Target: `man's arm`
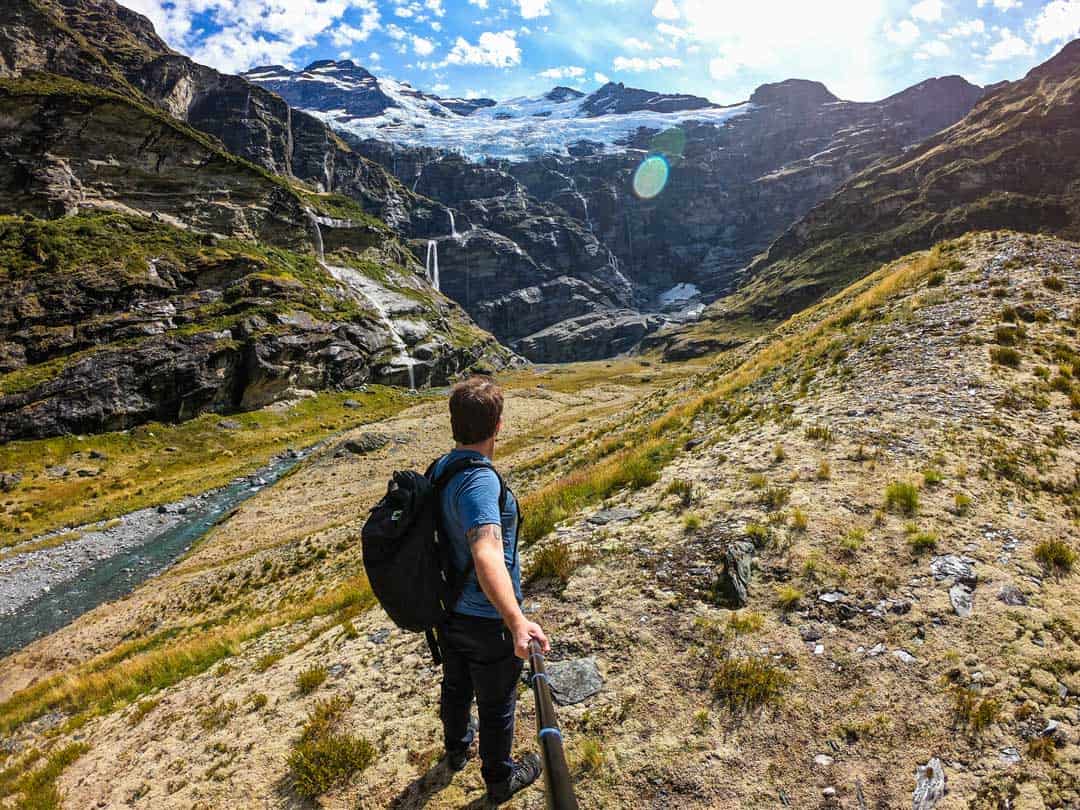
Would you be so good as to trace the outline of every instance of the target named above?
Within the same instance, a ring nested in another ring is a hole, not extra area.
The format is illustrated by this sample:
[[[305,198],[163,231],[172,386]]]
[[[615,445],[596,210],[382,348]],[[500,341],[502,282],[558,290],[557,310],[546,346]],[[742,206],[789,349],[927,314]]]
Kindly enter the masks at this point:
[[[526,619],[518,604],[510,575],[505,562],[501,526],[494,524],[483,524],[469,530],[467,536],[474,561],[474,566],[481,589],[498,612],[513,635],[516,655],[524,659],[528,658],[530,640],[535,639],[540,642],[545,653],[550,649],[549,641],[539,625]]]

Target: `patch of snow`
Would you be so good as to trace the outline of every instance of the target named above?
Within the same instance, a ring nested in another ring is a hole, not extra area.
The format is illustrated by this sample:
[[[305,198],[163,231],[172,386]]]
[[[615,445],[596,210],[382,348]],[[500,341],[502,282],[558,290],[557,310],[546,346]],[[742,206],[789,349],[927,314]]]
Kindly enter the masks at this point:
[[[660,303],[665,306],[679,303],[690,300],[700,294],[699,288],[693,284],[689,283],[679,283],[659,296]]]

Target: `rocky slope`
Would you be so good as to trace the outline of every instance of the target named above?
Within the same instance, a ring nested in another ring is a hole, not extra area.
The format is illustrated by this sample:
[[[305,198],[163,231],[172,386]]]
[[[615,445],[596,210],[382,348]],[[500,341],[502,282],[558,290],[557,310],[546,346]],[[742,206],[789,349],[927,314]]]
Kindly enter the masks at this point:
[[[365,211],[364,202],[297,182],[226,150],[220,141],[170,114],[169,105],[117,79],[117,70],[145,68],[157,42],[150,29],[109,3],[73,3],[63,7],[106,51],[93,49],[47,7],[28,2],[4,6],[10,24],[0,39],[6,72],[28,75],[0,80],[0,215],[13,215],[3,222],[6,256],[0,300],[0,439],[123,428],[148,420],[183,420],[203,412],[253,408],[312,389],[354,387],[372,379],[411,385],[443,382],[484,357],[501,365],[509,355],[428,284],[421,268],[390,227]],[[353,155],[353,165],[395,193],[401,188],[376,165]],[[34,70],[67,69],[98,85]],[[168,53],[170,58],[206,79],[207,70]],[[308,120],[326,142],[339,143],[317,120]],[[271,166],[278,165],[249,142],[246,151]],[[266,92],[265,96],[291,117],[281,100]],[[62,223],[39,223],[34,217],[65,218]],[[203,123],[194,106],[183,117]],[[99,74],[86,68],[105,64],[111,69]]]
[[[510,393],[506,464],[531,516],[526,540],[527,606],[554,638],[553,661],[593,661],[602,679],[600,691],[560,710],[577,791],[584,807],[759,807],[1069,808],[1076,805],[1080,760],[1080,604],[1075,586],[1078,467],[1076,340],[1080,322],[1080,253],[1074,243],[991,232],[965,238],[891,264],[784,324],[769,337],[729,354],[714,368],[638,399],[615,383],[569,391],[555,379]],[[51,766],[67,806],[298,805],[295,752],[321,732],[306,720],[333,698],[332,733],[362,735],[373,750],[316,798],[325,807],[460,808],[480,799],[476,763],[457,776],[438,766],[437,673],[428,663],[422,639],[395,631],[364,590],[354,536],[384,471],[431,456],[440,445],[433,404],[386,424],[386,432],[409,437],[366,458],[324,455],[242,508],[186,561],[160,581],[5,660],[0,722],[11,740],[8,768]],[[518,705],[519,748],[531,747],[534,728],[528,699]],[[729,585],[749,561],[745,605],[734,611]],[[37,783],[0,783],[6,797],[52,785],[47,775]],[[513,806],[542,807],[542,791],[536,787]]]
[[[644,91],[612,85],[585,98],[571,96],[507,101],[466,116],[443,115],[411,133],[406,125],[367,129],[383,117],[328,117],[355,150],[380,163],[405,185],[456,210],[461,231],[474,226],[514,241],[531,260],[510,273],[501,271],[506,283],[517,288],[516,298],[544,298],[543,320],[491,319],[486,310],[508,308],[502,286],[494,300],[462,296],[475,259],[485,263],[490,244],[478,239],[469,251],[447,244],[440,266],[448,291],[481,323],[534,359],[555,359],[543,353],[547,340],[521,340],[534,331],[550,327],[566,336],[562,344],[579,346],[577,357],[599,357],[613,345],[632,345],[641,332],[622,330],[619,317],[590,318],[590,330],[578,329],[578,316],[612,307],[610,295],[548,296],[544,283],[552,271],[537,274],[532,267],[578,266],[576,244],[596,241],[598,262],[585,263],[587,273],[607,256],[631,285],[632,296],[613,305],[660,313],[660,297],[679,284],[695,286],[698,301],[710,301],[730,287],[735,272],[768,246],[787,226],[857,172],[882,157],[892,156],[963,117],[982,92],[958,77],[930,80],[873,105],[840,101],[819,83],[794,80],[760,87],[746,104],[727,109],[665,100],[681,111],[639,119]],[[491,159],[481,162],[468,154],[471,137],[488,144],[503,107],[506,127],[523,120],[537,143],[513,161]],[[665,188],[649,200],[633,193],[633,175],[648,154],[664,154],[670,169]],[[432,126],[461,141],[466,157],[408,144],[433,138]],[[531,230],[538,217],[552,217],[551,205],[563,212],[552,224],[558,231],[519,241],[514,231]],[[271,84],[294,104],[313,103],[300,80]],[[357,69],[351,65],[322,66],[323,85]],[[334,95],[335,110],[354,92],[363,100],[372,89],[354,89],[346,82]],[[652,329],[664,322],[654,316],[646,319]],[[612,326],[602,331],[595,326],[601,320]]]
[[[975,228],[1007,227],[1024,231],[1054,233],[1073,239],[1080,237],[1077,200],[1078,108],[1080,101],[1080,41],[1075,42],[1018,81],[997,87],[956,124],[904,153],[875,165],[855,177],[793,225],[748,267],[739,292],[711,308],[706,317],[719,322],[743,318],[770,319],[784,316],[841,287],[884,260]]]

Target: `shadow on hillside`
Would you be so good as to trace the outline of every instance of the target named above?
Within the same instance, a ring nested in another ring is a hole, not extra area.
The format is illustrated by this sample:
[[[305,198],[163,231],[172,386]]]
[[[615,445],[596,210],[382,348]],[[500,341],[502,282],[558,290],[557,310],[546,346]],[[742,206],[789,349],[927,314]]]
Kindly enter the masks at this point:
[[[405,789],[390,805],[391,810],[415,810],[425,807],[434,796],[449,785],[454,775],[453,771],[449,768],[444,760],[440,760],[432,768],[409,784]]]

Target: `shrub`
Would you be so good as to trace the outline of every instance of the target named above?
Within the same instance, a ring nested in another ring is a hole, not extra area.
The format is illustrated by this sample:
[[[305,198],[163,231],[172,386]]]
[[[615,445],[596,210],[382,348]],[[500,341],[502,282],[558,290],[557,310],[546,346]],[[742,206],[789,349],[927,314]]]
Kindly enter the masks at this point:
[[[1020,354],[1013,348],[1002,346],[997,346],[990,349],[990,358],[994,363],[1012,368],[1018,368],[1021,364]]]
[[[1053,765],[1056,763],[1056,753],[1054,741],[1051,737],[1045,736],[1037,736],[1029,740],[1027,747],[1027,754],[1029,759],[1040,761]]]
[[[683,527],[685,532],[690,533],[694,532],[701,528],[702,522],[700,516],[693,514],[687,514],[683,520]]]
[[[739,636],[757,632],[763,627],[764,619],[761,614],[751,611],[736,611],[731,614],[728,624],[728,630],[732,635]]]
[[[756,547],[761,548],[768,544],[771,536],[771,531],[767,526],[752,522],[747,524],[744,531],[746,536]]]
[[[350,640],[355,639],[360,635],[351,619],[345,619],[341,625],[343,637]]]
[[[768,479],[764,474],[756,473],[751,475],[748,481],[749,487],[754,490],[760,490],[766,488],[768,484]]]
[[[786,612],[796,609],[805,595],[800,589],[790,585],[784,585],[777,590],[777,599],[780,609]]]
[[[592,773],[600,770],[604,763],[604,754],[601,741],[594,737],[584,737],[577,746],[574,770],[580,774]]]
[[[270,669],[270,668],[284,657],[284,653],[270,653],[259,658],[255,664],[255,671],[261,673]]]
[[[253,713],[259,711],[267,705],[268,701],[268,696],[263,693],[252,693],[248,698],[250,709]]]
[[[1056,275],[1051,275],[1043,278],[1042,283],[1046,289],[1056,292],[1060,292],[1064,290],[1064,284],[1061,278]]]
[[[853,557],[857,551],[861,548],[865,541],[866,537],[866,533],[864,529],[856,527],[845,533],[838,541],[839,551],[840,555],[846,557]]]
[[[1001,706],[1000,701],[992,698],[980,699],[978,691],[965,687],[956,687],[953,692],[953,702],[954,726],[966,731],[973,736],[978,736],[995,723],[999,717]]]
[[[543,580],[553,580],[564,586],[569,580],[571,575],[577,566],[577,562],[569,545],[565,542],[560,540],[545,545],[537,550],[534,554],[526,575],[528,580],[532,581]]]
[[[820,463],[815,477],[819,480],[827,480],[831,478],[831,466],[828,460],[822,459]]]
[[[325,682],[328,674],[326,668],[320,665],[315,665],[301,672],[297,679],[297,688],[302,695],[306,695],[312,693]]]
[[[677,496],[682,507],[685,508],[689,507],[693,501],[693,482],[683,479],[674,479],[665,490],[666,494]]]
[[[785,505],[788,501],[790,496],[790,490],[786,488],[773,486],[763,490],[759,496],[759,503],[770,509],[778,509]]]
[[[1010,347],[1016,347],[1026,336],[1026,331],[1023,326],[1015,325],[999,325],[995,327],[994,337],[995,342],[1001,346]]]
[[[820,441],[824,443],[828,443],[832,441],[833,435],[830,427],[826,425],[812,425],[806,427],[804,434],[807,439],[812,440]]]
[[[346,706],[344,699],[335,699],[317,704],[309,717],[298,742],[288,756],[288,768],[295,790],[302,796],[312,799],[345,782],[355,774],[364,770],[375,761],[376,750],[366,739],[336,730],[335,727]]]
[[[1038,543],[1033,552],[1036,560],[1050,573],[1057,575],[1063,575],[1071,572],[1077,558],[1076,553],[1064,541],[1057,539],[1050,539]]]
[[[791,511],[791,528],[796,531],[801,532],[805,532],[808,527],[808,517],[805,511],[797,507]]]
[[[778,463],[783,461],[787,458],[785,449],[782,444],[778,444],[774,446],[773,457],[774,461]]]
[[[782,692],[791,682],[790,674],[769,661],[757,658],[724,658],[717,661],[710,682],[710,688],[714,696],[733,713],[738,714],[752,711],[764,706],[777,706],[782,700]]]
[[[943,475],[940,470],[933,467],[926,469],[923,473],[923,481],[926,486],[934,486],[941,483],[943,480]]]
[[[913,553],[919,555],[936,550],[938,539],[938,534],[928,531],[923,531],[916,530],[909,531],[907,541]]]
[[[908,482],[894,481],[886,486],[884,506],[886,510],[895,511],[910,516],[917,514],[919,505],[919,496],[917,488]]]
[[[954,496],[954,510],[957,515],[963,516],[969,513],[972,502],[972,498],[964,493],[956,493]]]

